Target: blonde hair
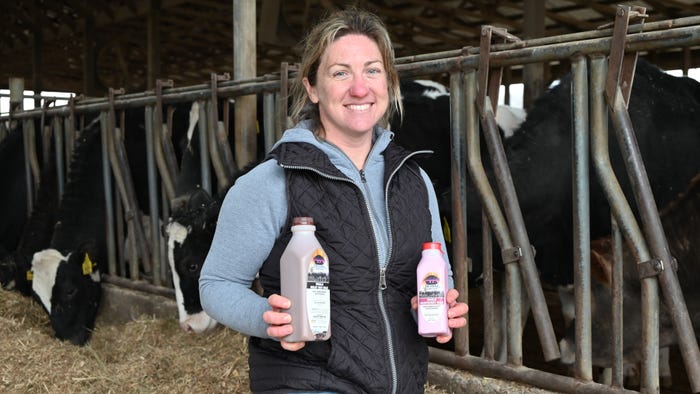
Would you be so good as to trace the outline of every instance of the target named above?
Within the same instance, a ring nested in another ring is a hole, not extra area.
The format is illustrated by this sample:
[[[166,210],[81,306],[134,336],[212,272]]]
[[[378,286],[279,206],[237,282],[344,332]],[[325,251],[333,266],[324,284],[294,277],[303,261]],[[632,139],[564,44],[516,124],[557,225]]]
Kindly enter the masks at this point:
[[[388,93],[390,105],[380,121],[382,126],[386,127],[395,112],[402,116],[403,110],[400,91],[399,76],[394,64],[394,52],[392,43],[385,25],[379,17],[367,11],[352,8],[346,10],[336,11],[319,23],[310,31],[302,42],[302,54],[299,69],[291,87],[292,104],[291,117],[294,123],[307,119],[313,121],[316,135],[324,138],[324,131],[321,123],[318,104],[314,104],[309,98],[302,82],[305,77],[313,87],[316,83],[317,73],[323,55],[329,46],[339,38],[351,34],[360,34],[372,39],[377,45],[381,54],[387,74]]]

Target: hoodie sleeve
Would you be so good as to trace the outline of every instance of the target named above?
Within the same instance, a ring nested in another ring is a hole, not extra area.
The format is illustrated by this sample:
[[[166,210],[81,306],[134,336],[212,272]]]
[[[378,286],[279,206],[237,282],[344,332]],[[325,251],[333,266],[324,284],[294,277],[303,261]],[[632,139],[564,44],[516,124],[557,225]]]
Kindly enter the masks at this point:
[[[263,312],[270,309],[266,298],[261,297],[250,289],[251,285],[264,261],[267,257],[285,221],[287,207],[285,190],[284,172],[273,159],[262,163],[245,175],[241,176],[229,190],[223,202],[213,240],[201,272],[199,283],[200,296],[203,309],[213,318],[222,324],[246,335],[261,337],[266,337],[267,324],[262,321]]]

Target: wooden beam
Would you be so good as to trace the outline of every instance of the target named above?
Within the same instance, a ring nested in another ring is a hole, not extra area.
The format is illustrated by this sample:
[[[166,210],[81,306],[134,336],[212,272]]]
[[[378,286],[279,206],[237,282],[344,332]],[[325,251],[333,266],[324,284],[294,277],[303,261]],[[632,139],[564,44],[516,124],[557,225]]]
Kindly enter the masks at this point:
[[[544,36],[545,30],[544,26],[545,18],[545,0],[524,0],[524,7],[523,38],[528,39],[536,38]],[[525,64],[523,71],[523,81],[524,85],[523,102],[523,106],[527,111],[532,106],[536,98],[540,96],[544,90],[544,67],[542,63]]]
[[[161,9],[161,0],[148,0],[149,10],[147,17],[147,66],[146,85],[148,89],[154,89],[156,80],[160,77],[160,57],[161,53],[160,48],[160,21],[159,16]]]
[[[97,96],[97,74],[96,65],[97,61],[96,54],[96,44],[94,38],[95,30],[94,19],[90,14],[84,18],[83,23],[83,86],[82,93],[88,96]]]
[[[237,80],[255,77],[256,73],[256,17],[256,5],[254,0],[233,0],[233,6],[233,79]],[[237,99],[235,105],[235,160],[239,168],[243,168],[247,164],[256,160],[257,144],[257,129],[256,125],[257,111],[257,101],[255,95],[251,96],[244,96]]]

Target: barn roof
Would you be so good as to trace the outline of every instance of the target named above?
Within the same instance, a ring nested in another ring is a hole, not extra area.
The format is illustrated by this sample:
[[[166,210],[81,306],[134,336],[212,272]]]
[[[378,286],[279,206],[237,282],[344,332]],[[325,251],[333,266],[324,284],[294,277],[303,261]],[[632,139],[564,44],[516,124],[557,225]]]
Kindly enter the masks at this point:
[[[2,1],[4,32],[0,37],[0,87],[6,88],[10,77],[23,77],[28,90],[38,85],[48,90],[81,92],[83,85],[83,60],[85,43],[95,43],[98,89],[124,87],[128,93],[147,89],[148,19],[149,3],[159,4],[160,76],[174,81],[176,87],[209,82],[212,73],[233,73],[232,0],[222,0],[21,0],[16,1]],[[466,1],[392,0],[357,1],[315,0],[296,1],[256,0],[257,31],[257,75],[279,71],[280,62],[297,62],[295,46],[309,26],[328,11],[352,3],[376,12],[387,23],[399,57],[461,48],[467,46],[478,46],[480,29],[485,24],[506,27],[510,33],[523,38],[525,5],[535,1],[487,0]],[[591,30],[613,21],[618,1],[546,0],[544,35],[549,36]],[[648,21],[653,21],[700,15],[700,2],[689,0],[645,0],[631,3],[647,7]],[[689,51],[691,58],[685,57],[686,66],[700,64],[693,51]],[[661,60],[677,62],[673,67],[682,67],[682,56],[666,57]],[[94,27],[88,39],[84,33],[91,20]],[[40,80],[33,81],[33,68],[36,63]]]

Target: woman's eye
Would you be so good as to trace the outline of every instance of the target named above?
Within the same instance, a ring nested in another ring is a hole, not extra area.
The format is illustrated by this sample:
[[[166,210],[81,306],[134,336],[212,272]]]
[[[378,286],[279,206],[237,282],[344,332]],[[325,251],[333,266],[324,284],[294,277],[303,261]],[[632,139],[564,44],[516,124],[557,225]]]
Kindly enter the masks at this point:
[[[342,78],[348,75],[349,74],[345,71],[336,71],[331,75],[335,78]]]

